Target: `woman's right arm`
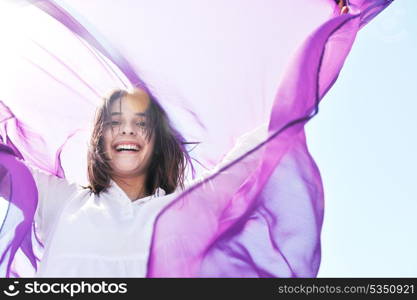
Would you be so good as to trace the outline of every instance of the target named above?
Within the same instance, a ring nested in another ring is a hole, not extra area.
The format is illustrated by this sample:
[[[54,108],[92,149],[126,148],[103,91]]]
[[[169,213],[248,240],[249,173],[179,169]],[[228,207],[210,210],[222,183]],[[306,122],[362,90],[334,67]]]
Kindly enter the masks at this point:
[[[36,229],[40,239],[45,241],[59,213],[70,197],[81,188],[75,183],[71,183],[67,180],[48,173],[25,161],[22,161],[28,168],[34,179],[38,192],[38,205],[34,217]]]

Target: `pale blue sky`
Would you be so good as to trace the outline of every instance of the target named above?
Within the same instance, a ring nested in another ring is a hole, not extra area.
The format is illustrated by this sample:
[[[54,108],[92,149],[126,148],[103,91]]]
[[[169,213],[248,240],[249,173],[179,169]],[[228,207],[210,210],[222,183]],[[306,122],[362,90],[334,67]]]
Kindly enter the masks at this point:
[[[321,170],[325,193],[325,215],[322,238],[322,262],[318,277],[404,277],[417,276],[417,237],[415,233],[417,226],[417,84],[417,0],[397,0],[361,31],[336,84],[321,103],[319,113],[307,126],[308,140],[311,152]]]

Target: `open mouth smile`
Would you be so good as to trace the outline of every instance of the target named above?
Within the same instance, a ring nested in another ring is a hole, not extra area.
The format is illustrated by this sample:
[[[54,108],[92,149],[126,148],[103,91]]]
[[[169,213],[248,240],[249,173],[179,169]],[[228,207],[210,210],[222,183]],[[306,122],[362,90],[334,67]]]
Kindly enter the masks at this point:
[[[115,151],[119,152],[132,153],[138,152],[142,149],[141,148],[138,144],[124,143],[119,143],[121,144],[116,144],[114,147]]]

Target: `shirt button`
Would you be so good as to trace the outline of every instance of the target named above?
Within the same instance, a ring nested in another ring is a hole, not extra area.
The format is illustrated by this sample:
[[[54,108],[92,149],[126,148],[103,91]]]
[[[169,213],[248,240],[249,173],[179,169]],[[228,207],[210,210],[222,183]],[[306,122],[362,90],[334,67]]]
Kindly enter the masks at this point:
[[[133,217],[133,213],[131,209],[127,207],[126,207],[122,209],[122,214],[121,212],[122,218],[128,219]]]

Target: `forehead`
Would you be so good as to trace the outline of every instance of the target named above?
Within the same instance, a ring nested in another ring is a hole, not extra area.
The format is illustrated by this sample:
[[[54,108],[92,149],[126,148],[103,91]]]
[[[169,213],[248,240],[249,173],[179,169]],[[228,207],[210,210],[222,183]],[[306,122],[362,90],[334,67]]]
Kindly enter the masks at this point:
[[[148,108],[150,104],[150,99],[147,93],[141,90],[137,90],[133,92],[125,95],[125,96],[114,101],[113,102],[110,107],[110,112],[120,112],[123,114],[130,114],[145,113]]]

